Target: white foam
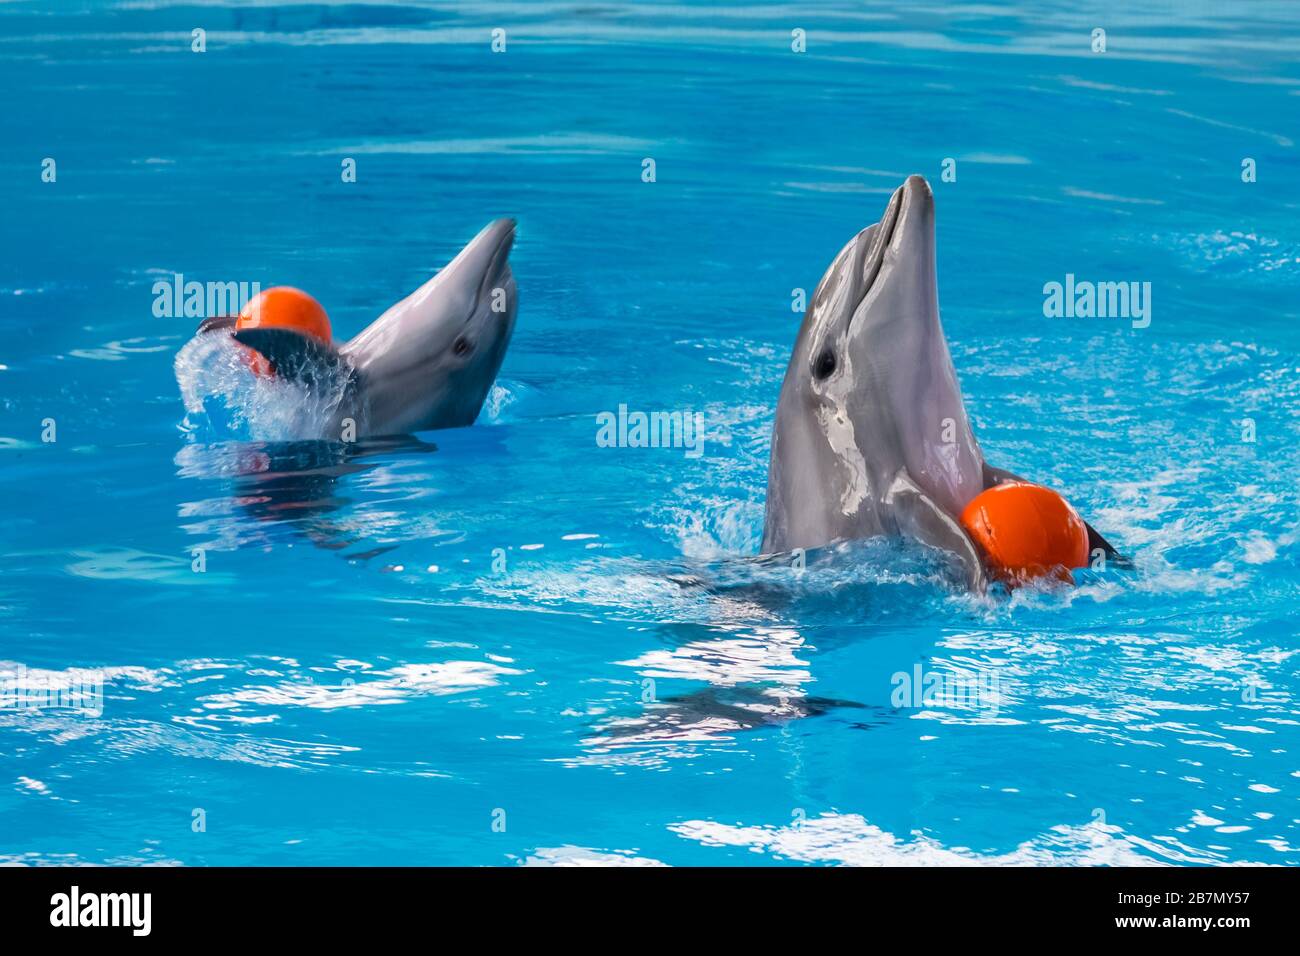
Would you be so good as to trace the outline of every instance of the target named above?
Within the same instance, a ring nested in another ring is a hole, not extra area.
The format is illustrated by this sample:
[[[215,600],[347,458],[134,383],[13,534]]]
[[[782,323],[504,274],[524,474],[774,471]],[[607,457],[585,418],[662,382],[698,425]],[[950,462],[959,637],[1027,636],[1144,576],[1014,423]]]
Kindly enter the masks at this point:
[[[308,440],[330,437],[326,432],[343,397],[342,383],[332,389],[308,388],[280,378],[254,375],[247,361],[248,351],[227,335],[216,332],[194,336],[176,355],[175,372],[187,413],[181,428],[187,432],[204,437],[247,439],[270,441]]]
[[[964,847],[948,848],[932,837],[914,831],[908,840],[883,830],[856,814],[826,813],[793,826],[734,825],[704,820],[692,820],[668,826],[673,833],[708,846],[737,846],[800,862],[862,866],[965,866],[981,865],[1042,866],[1077,865],[1143,866],[1174,864],[1220,864],[1225,861],[1205,856],[1169,840],[1151,841],[1124,834],[1118,827],[1093,824],[1080,826],[1058,825],[1025,841],[1007,853],[983,855]]]

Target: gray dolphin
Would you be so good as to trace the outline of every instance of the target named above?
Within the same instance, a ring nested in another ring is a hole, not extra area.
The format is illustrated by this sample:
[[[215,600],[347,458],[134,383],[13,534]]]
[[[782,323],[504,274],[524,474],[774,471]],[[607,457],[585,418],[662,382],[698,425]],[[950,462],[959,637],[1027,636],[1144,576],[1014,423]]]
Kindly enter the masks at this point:
[[[515,234],[515,220],[499,219],[489,224],[443,269],[407,297],[393,305],[353,339],[337,348],[287,328],[253,328],[234,331],[234,317],[207,320],[198,332],[231,330],[236,340],[264,354],[278,374],[337,397],[323,432],[332,437],[347,418],[356,422],[356,438],[471,425],[475,420],[500,368],[513,331],[517,309],[517,288],[508,261]]]
[[[762,552],[766,554],[819,547],[833,542],[883,535],[903,536],[949,552],[959,558],[967,587],[983,591],[988,580],[980,551],[959,523],[960,512],[982,490],[1017,476],[987,465],[969,422],[939,316],[936,274],[933,194],[925,179],[914,174],[893,194],[880,221],[861,231],[840,251],[818,285],[805,316],[782,387],[773,429]],[[1089,526],[1090,547],[1115,557],[1115,550]]]

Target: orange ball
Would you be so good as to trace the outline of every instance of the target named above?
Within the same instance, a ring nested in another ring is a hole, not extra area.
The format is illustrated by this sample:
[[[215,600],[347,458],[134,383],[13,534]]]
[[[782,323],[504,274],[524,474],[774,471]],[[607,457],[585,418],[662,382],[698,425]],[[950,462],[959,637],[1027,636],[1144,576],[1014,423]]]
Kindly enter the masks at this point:
[[[332,331],[326,311],[315,298],[298,289],[290,287],[274,287],[260,292],[245,304],[235,323],[235,330],[258,328],[287,328],[313,337],[325,344],[332,342]],[[271,366],[264,356],[251,350],[249,361],[255,373],[266,376],[272,375]]]
[[[1067,569],[1087,567],[1089,554],[1087,529],[1083,520],[1062,496],[1045,487],[1025,482],[1008,482],[987,489],[970,502],[960,516],[961,524],[984,552],[996,576],[1011,580],[1023,580],[1050,574],[1068,582],[1074,580]]]

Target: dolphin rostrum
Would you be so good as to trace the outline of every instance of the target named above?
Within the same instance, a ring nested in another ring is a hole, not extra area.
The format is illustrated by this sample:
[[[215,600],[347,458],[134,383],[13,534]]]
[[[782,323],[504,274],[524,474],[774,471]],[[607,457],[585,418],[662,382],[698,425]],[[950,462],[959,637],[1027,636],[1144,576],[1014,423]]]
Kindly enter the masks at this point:
[[[517,289],[508,261],[515,234],[515,221],[501,218],[489,224],[444,268],[410,295],[393,305],[353,339],[336,348],[289,328],[251,328],[234,330],[234,317],[207,320],[198,332],[229,329],[237,341],[265,355],[280,376],[337,396],[322,434],[333,438],[346,418],[356,422],[356,437],[405,434],[418,431],[471,425],[475,420],[500,368],[513,331],[517,309]]]
[[[840,251],[818,285],[805,316],[781,389],[772,438],[763,544],[764,554],[819,547],[833,542],[885,535],[906,537],[949,552],[959,558],[967,587],[983,591],[988,580],[980,551],[958,521],[963,508],[982,490],[1017,476],[987,465],[971,428],[939,317],[936,274],[933,194],[924,178],[913,175],[893,194],[880,221],[861,231]],[[1113,558],[1115,550],[1089,526],[1089,547]]]

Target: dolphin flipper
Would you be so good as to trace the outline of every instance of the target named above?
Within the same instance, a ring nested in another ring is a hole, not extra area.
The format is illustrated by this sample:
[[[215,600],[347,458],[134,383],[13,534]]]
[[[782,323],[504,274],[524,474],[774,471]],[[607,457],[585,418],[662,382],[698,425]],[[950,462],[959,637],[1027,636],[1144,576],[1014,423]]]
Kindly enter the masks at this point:
[[[1098,550],[1102,551],[1106,561],[1119,568],[1130,569],[1134,567],[1132,560],[1128,557],[1119,553],[1098,531],[1085,521],[1084,523],[1088,534],[1088,545],[1090,556]]]
[[[1130,558],[1121,554],[1094,528],[1086,520],[1084,521],[1088,536],[1088,547],[1090,555],[1101,549],[1107,562],[1117,567],[1128,569],[1134,566]],[[1008,471],[984,464],[985,490],[1008,481],[1023,482],[1028,480]]]
[[[352,367],[334,348],[312,337],[287,328],[253,328],[236,331],[233,336],[238,342],[255,350],[269,360],[276,373],[284,378],[300,382],[309,387],[329,381],[345,381],[353,375]]]
[[[981,556],[974,543],[958,523],[920,489],[905,471],[899,471],[883,499],[897,519],[899,532],[905,536],[931,546],[941,548],[955,554],[962,563],[966,586],[972,591],[980,594],[987,590],[987,578]]]

